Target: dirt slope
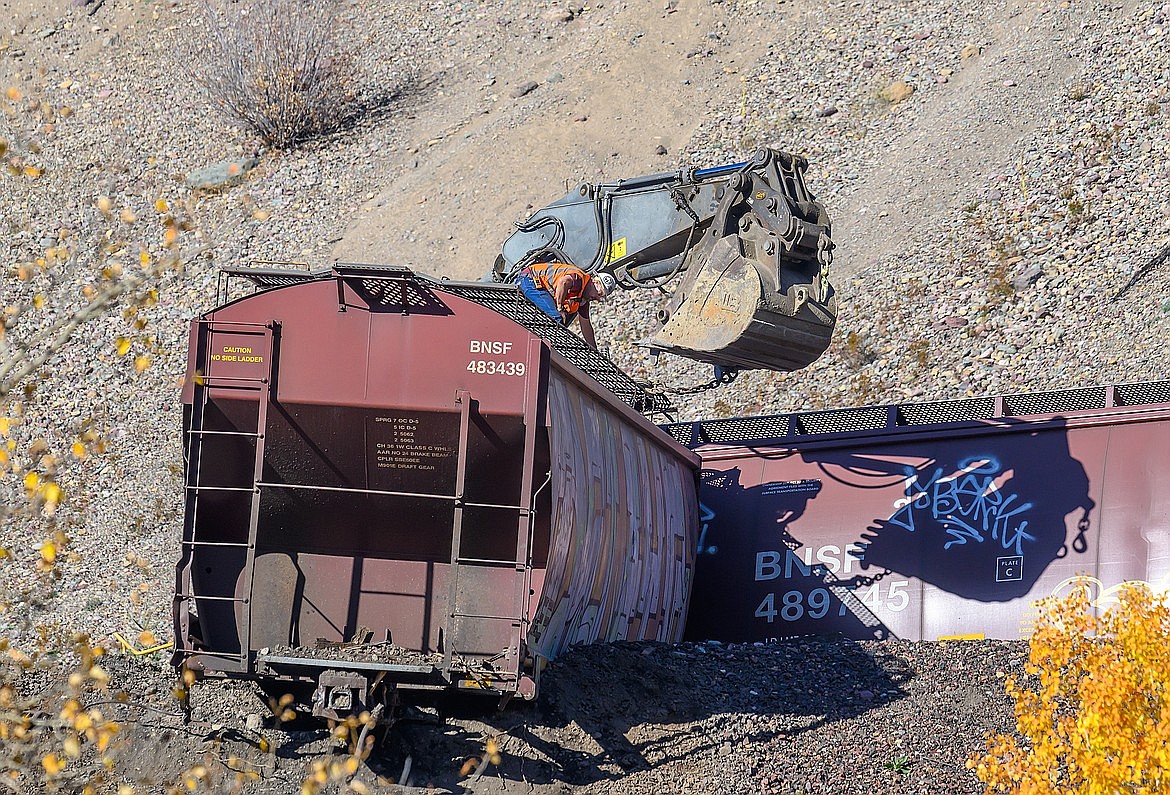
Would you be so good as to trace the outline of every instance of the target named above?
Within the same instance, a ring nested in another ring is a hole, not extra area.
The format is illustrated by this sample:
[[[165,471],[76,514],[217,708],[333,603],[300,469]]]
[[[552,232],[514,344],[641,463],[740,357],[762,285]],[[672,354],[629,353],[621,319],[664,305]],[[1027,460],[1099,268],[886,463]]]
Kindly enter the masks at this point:
[[[561,5],[540,9],[536,39],[504,36],[490,60],[454,64],[440,77],[441,92],[427,98],[409,121],[405,137],[412,142],[391,181],[365,205],[334,250],[335,259],[405,264],[457,278],[478,278],[490,268],[512,221],[524,219],[527,210],[557,198],[579,180],[608,180],[676,169],[677,157],[704,117],[707,103],[739,94],[738,65],[755,61],[764,45],[759,33],[730,26],[726,7],[704,3],[670,3],[668,10],[660,0],[640,0],[631,3],[599,5],[572,15]]]
[[[1018,173],[1024,139],[1067,101],[1065,86],[1085,65],[1070,54],[1066,44],[1077,34],[1075,18],[1054,16],[1049,3],[1011,2],[986,8],[987,38],[967,51],[961,67],[929,98],[914,120],[888,141],[878,161],[867,164],[866,171],[845,200],[835,207],[836,238],[842,252],[838,281],[848,285],[847,277],[871,267],[894,269],[908,246],[937,238],[939,231],[960,222],[962,207],[977,200],[987,187],[989,176]]]
[[[512,224],[582,180],[605,181],[743,158],[757,145],[771,142],[806,151],[807,139],[778,125],[741,137],[738,148],[722,158],[696,160],[694,134],[714,116],[749,117],[761,110],[747,105],[747,79],[767,80],[752,68],[775,52],[796,53],[820,46],[825,31],[848,25],[852,7],[804,0],[783,4],[766,18],[751,17],[752,3],[638,1],[590,7],[569,19],[564,6],[541,7],[532,38],[499,37],[493,57],[448,62],[431,94],[402,122],[406,149],[377,152],[388,178],[382,189],[362,206],[332,251],[334,260],[401,263],[454,278],[477,278],[488,270]],[[935,239],[986,186],[988,177],[1018,170],[1018,144],[1065,100],[1063,87],[1083,66],[1065,46],[1076,36],[1076,17],[1057,17],[1045,2],[992,3],[976,14],[983,26],[958,65],[928,92],[919,91],[913,112],[893,127],[870,162],[855,164],[863,173],[830,208],[838,244],[837,281],[847,290],[852,276],[875,266],[895,267],[908,242]],[[871,94],[885,84],[875,73]],[[520,86],[537,84],[519,98]]]

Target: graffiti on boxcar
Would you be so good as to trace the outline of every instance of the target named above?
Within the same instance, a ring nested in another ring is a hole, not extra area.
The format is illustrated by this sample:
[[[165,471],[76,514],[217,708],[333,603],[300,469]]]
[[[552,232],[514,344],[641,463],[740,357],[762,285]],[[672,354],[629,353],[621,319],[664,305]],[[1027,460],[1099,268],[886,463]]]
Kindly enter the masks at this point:
[[[989,538],[1016,555],[1024,554],[1024,542],[1036,542],[1036,537],[1028,532],[1028,520],[1026,515],[1034,505],[1001,488],[1000,482],[1013,476],[1012,470],[1002,471],[998,461],[989,457],[960,462],[957,471],[944,475],[944,469],[936,466],[923,481],[923,473],[911,470],[905,480],[905,497],[893,503],[896,510],[889,520],[892,526],[914,533],[923,519],[938,524],[949,537],[942,546],[945,551],[956,545],[986,542]]]
[[[702,555],[713,555],[718,553],[718,546],[713,544],[708,544],[707,539],[711,524],[716,516],[715,511],[701,502],[699,503],[700,519],[700,536],[697,550],[697,554]]]
[[[810,447],[797,454],[756,454],[749,467],[704,470],[701,491],[703,528],[695,590],[700,599],[692,609],[691,637],[761,638],[807,633],[838,633],[857,638],[880,637],[893,631],[913,631],[928,585],[959,598],[982,602],[1007,602],[1027,595],[1054,561],[1090,550],[1096,505],[1084,465],[1071,454],[1065,432],[1056,422],[1044,430],[1002,433],[1004,421],[993,436],[860,447]],[[710,594],[724,594],[730,586],[739,590],[735,619],[705,603]]]
[[[917,578],[960,597],[982,601],[1006,601],[1026,595],[1054,559],[1086,552],[1091,513],[1097,504],[1090,495],[1088,476],[1082,464],[1070,455],[1066,436],[1060,428],[1000,437],[995,444],[951,448],[935,445],[921,447],[917,462],[907,465],[914,448],[864,455],[835,452],[823,455],[804,454],[824,469],[854,473],[866,471],[882,482],[880,489],[889,490],[889,475],[899,474],[899,495],[891,500],[886,518],[872,519],[859,538],[863,567]]]

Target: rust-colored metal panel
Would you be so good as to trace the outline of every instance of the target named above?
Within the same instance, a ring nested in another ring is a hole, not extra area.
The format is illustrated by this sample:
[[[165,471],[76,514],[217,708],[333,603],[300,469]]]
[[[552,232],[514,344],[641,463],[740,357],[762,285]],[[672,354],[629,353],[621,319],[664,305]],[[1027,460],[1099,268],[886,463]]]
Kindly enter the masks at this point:
[[[662,449],[662,445],[632,426],[599,399],[582,391],[556,371],[549,384],[549,414],[553,504],[551,551],[543,588],[530,635],[534,650],[551,659],[572,644],[631,639],[678,640],[683,630],[697,534],[697,504],[693,471],[686,461]]]
[[[280,402],[337,405],[451,409],[455,390],[467,389],[481,401],[481,411],[512,413],[523,398],[526,379],[525,344],[533,335],[514,321],[457,296],[439,293],[429,285],[413,282],[409,288],[397,288],[426,302],[428,311],[393,311],[400,305],[392,303],[370,307],[349,280],[341,282],[345,302],[339,302],[337,282],[324,279],[254,294],[213,311],[196,323],[212,321],[219,325],[281,321],[278,394]],[[246,376],[247,363],[223,363],[232,364]],[[193,357],[189,375],[194,376]]]
[[[273,598],[271,580],[258,578],[252,593],[258,604],[284,606],[284,621],[273,622],[282,629],[289,627],[283,638],[269,644],[255,643],[257,649],[267,645],[313,646],[318,639],[332,641],[352,637],[356,628],[365,627],[376,633],[375,641],[385,641],[387,632],[396,644],[408,649],[431,650],[436,648],[435,628],[428,619],[429,611],[441,616],[446,606],[448,564],[428,561],[399,560],[370,556],[353,556],[299,552],[295,554],[267,553],[265,557],[283,557],[296,567],[295,587],[284,592],[294,596],[291,602]]]
[[[344,668],[345,644],[389,642],[428,669],[440,658],[437,675],[419,686],[468,686],[533,695],[534,655],[553,656],[571,642],[627,638],[678,638],[682,630],[697,535],[696,457],[629,407],[644,402],[630,380],[527,304],[512,287],[444,284],[400,270],[353,266],[298,280],[221,306],[193,323],[185,400],[188,448],[187,508],[175,603],[177,657],[210,671],[249,675],[311,670],[319,649],[331,650],[327,668]],[[545,326],[521,324],[525,312]],[[532,615],[541,609],[546,620],[533,626]]]
[[[855,638],[896,637],[922,640],[961,635],[1016,639],[1029,633],[1033,600],[1065,588],[1070,577],[1093,576],[1106,591],[1125,580],[1146,580],[1161,588],[1170,587],[1170,501],[1162,488],[1170,439],[1170,404],[1122,408],[1102,403],[1098,409],[920,425],[906,423],[915,407],[882,407],[829,417],[765,418],[776,438],[747,446],[730,440],[697,446],[704,463],[701,489],[702,531],[688,637],[748,641],[803,634],[841,634]],[[764,422],[746,424],[672,429],[698,438],[732,431],[743,434]],[[827,432],[816,423],[853,423],[857,430]],[[988,405],[1027,404],[1026,396],[1013,396]],[[941,408],[958,412],[982,408],[959,405]]]
[[[518,535],[530,532],[523,514],[532,494],[522,476],[536,449],[525,433],[525,412],[540,393],[543,352],[539,339],[509,318],[402,273],[364,272],[359,279],[323,278],[253,295],[220,308],[194,322],[187,390],[190,456],[188,526],[178,573],[179,649],[217,652],[198,656],[211,669],[250,670],[250,657],[260,649],[347,643],[369,628],[377,638],[426,655],[456,645],[462,658],[495,657],[506,648],[518,667],[524,616],[514,613],[527,560],[518,560]],[[460,609],[505,617],[481,627],[454,615],[449,599],[456,556],[463,568]],[[465,520],[464,544],[457,554],[451,548],[456,506]],[[237,380],[252,384],[248,390],[234,389]],[[194,631],[188,612],[198,606]],[[492,601],[508,593],[507,604]]]

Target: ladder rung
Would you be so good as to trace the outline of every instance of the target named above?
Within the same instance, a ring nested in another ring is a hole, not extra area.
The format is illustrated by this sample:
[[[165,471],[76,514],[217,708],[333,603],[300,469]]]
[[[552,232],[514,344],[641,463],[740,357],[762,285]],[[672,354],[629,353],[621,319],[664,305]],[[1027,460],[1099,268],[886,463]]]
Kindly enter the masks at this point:
[[[199,547],[203,546],[208,547],[237,547],[250,548],[252,544],[244,542],[218,542],[196,541],[184,541],[180,543],[184,546]]]
[[[256,389],[260,387],[239,386],[245,384],[258,384],[263,385],[268,384],[269,379],[265,378],[253,378],[222,376],[213,376],[205,375],[200,377],[196,385],[205,387],[210,386],[217,386]],[[228,381],[236,383],[225,383],[217,384],[212,382],[226,382]]]
[[[259,488],[269,488],[292,489],[346,493],[366,494],[384,496],[399,496],[442,500],[455,502],[458,498],[453,495],[446,495],[410,492],[404,492],[380,490],[308,485],[304,484],[293,484],[259,481],[255,484]]]
[[[460,564],[474,564],[500,566],[507,566],[516,567],[519,571],[527,567],[522,561],[467,558],[456,558],[456,562]]]
[[[225,601],[246,603],[250,600],[244,598],[208,595],[184,594],[176,594],[176,599],[187,599],[213,601]]]
[[[203,429],[189,429],[187,434],[194,435],[213,435],[236,436],[242,436],[256,438],[262,438],[263,434],[253,432],[231,431],[201,430]]]
[[[190,491],[219,491],[242,492],[253,493],[257,490],[255,488],[233,487],[211,486],[195,486],[189,485],[185,488]]]
[[[482,503],[470,502],[465,502],[463,507],[484,508],[506,510],[524,512],[529,510],[523,506],[503,504]]]
[[[452,618],[458,617],[465,618],[492,620],[503,620],[515,622],[519,626],[521,622],[521,618],[513,615],[509,616],[485,615],[460,613],[456,612],[451,614]]]

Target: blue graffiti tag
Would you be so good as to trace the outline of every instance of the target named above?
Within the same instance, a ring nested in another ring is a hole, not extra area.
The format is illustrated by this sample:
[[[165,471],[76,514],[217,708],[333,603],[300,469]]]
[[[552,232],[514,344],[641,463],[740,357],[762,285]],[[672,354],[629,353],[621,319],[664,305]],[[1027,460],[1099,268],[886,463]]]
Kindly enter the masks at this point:
[[[706,554],[713,555],[717,553],[718,547],[714,545],[708,546],[706,542],[707,534],[713,519],[714,519],[717,513],[701,502],[699,503],[701,527],[701,532],[698,544],[697,554],[700,555]]]
[[[1036,537],[1027,532],[1028,520],[1021,517],[1034,506],[1029,502],[1021,502],[1017,494],[1005,494],[994,481],[1001,470],[998,462],[993,459],[981,458],[962,462],[954,474],[944,477],[942,468],[936,468],[923,483],[921,473],[911,471],[905,480],[905,498],[894,503],[897,510],[889,521],[909,532],[916,532],[922,514],[926,515],[932,524],[940,525],[951,538],[944,545],[944,549],[970,542],[982,543],[989,538],[996,541],[1005,549],[1021,555],[1023,543],[1035,541]]]

